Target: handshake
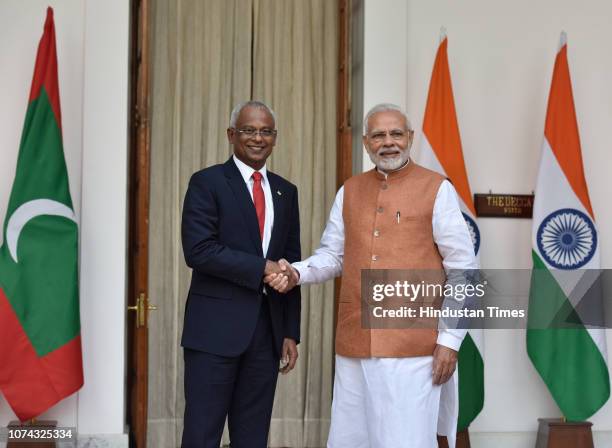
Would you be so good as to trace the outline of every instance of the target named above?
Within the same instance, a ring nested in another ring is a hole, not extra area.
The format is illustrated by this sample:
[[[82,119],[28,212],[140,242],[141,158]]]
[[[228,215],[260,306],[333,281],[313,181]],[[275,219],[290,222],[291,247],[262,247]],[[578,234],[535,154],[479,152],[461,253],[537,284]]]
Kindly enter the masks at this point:
[[[281,259],[276,262],[268,260],[266,262],[264,273],[264,282],[270,287],[281,293],[287,293],[296,286],[300,278],[299,273],[286,259]]]

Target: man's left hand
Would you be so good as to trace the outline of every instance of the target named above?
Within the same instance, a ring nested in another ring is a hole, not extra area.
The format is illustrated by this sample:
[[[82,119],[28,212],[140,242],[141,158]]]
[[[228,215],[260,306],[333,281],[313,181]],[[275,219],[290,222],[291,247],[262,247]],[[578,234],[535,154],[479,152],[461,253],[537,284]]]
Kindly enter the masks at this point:
[[[298,355],[297,345],[295,340],[289,338],[285,338],[283,342],[282,351],[282,361],[284,366],[280,368],[280,372],[283,374],[290,372],[295,366],[297,361]]]
[[[442,345],[437,345],[433,354],[433,368],[432,373],[434,385],[441,385],[448,381],[452,376],[455,370],[457,361],[457,351]]]

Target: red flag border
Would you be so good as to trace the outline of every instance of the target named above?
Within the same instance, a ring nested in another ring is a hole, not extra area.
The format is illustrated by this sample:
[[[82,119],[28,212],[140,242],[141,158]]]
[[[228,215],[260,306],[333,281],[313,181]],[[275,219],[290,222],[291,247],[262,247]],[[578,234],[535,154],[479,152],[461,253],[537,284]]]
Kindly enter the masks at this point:
[[[64,398],[79,390],[83,384],[81,338],[79,334],[63,346],[42,357],[38,357],[30,341],[2,288],[0,288],[0,356],[0,388],[10,406],[21,421],[35,418]]]

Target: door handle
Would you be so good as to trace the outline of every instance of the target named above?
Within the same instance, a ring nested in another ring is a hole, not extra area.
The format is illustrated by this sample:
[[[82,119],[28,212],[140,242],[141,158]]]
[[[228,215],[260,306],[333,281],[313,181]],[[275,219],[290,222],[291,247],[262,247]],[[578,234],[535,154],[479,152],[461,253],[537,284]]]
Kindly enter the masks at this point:
[[[127,307],[128,311],[136,311],[136,327],[138,328],[146,326],[148,319],[148,312],[153,311],[158,309],[156,305],[149,304],[145,293],[140,293],[136,300],[136,305]]]

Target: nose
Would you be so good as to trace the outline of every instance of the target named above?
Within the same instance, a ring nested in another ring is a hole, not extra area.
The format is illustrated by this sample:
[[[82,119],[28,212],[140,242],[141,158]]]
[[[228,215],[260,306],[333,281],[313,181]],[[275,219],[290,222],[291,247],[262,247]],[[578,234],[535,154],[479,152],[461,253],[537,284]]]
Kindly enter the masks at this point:
[[[395,144],[395,142],[393,139],[390,134],[390,132],[386,132],[383,142],[383,146],[387,147],[396,145]]]
[[[261,135],[260,131],[257,131],[252,138],[255,142],[261,142],[263,139]]]

